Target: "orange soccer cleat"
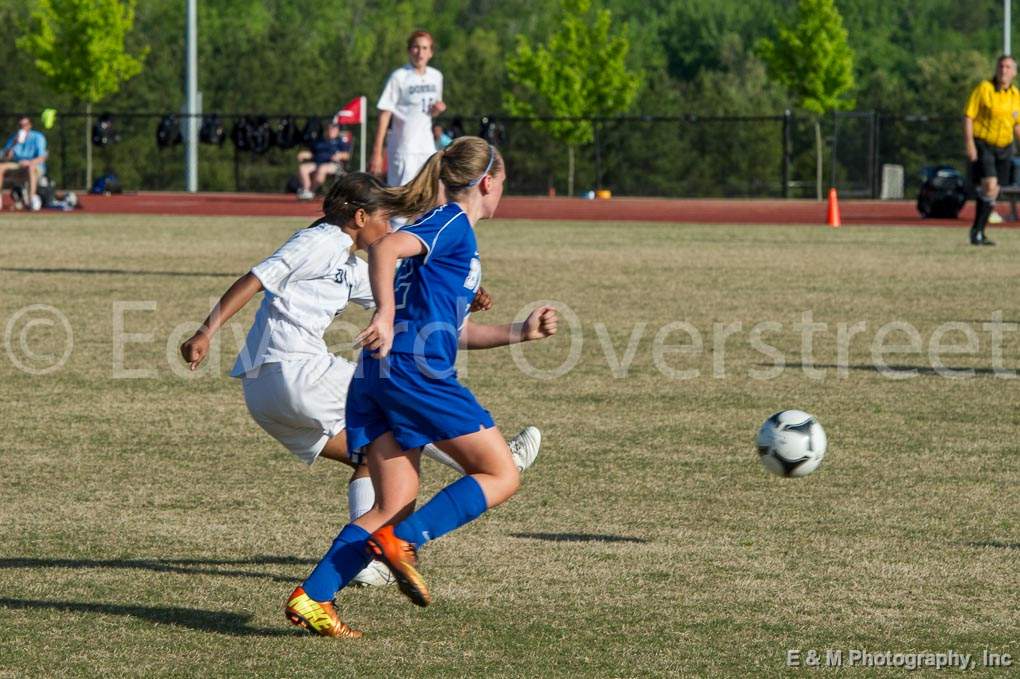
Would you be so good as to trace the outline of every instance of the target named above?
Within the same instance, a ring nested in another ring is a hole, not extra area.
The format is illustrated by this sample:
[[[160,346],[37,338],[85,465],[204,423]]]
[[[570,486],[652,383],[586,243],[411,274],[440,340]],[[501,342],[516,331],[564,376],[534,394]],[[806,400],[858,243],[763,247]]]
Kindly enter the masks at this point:
[[[401,539],[395,535],[393,526],[385,526],[372,534],[368,541],[369,550],[375,557],[386,564],[396,579],[400,590],[416,605],[424,607],[432,601],[424,580],[416,569],[417,563],[416,550],[412,544]]]
[[[362,632],[352,628],[340,620],[333,602],[318,602],[309,597],[300,585],[291,594],[285,609],[285,615],[291,623],[312,633],[321,636],[340,638],[362,638]]]

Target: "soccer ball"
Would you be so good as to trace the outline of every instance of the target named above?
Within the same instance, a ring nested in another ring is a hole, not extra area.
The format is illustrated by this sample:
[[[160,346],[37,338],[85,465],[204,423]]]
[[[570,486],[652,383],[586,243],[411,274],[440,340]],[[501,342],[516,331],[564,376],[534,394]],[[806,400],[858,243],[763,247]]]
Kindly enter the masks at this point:
[[[785,477],[800,477],[808,475],[817,469],[823,460],[826,451],[827,441],[826,435],[820,423],[810,414],[797,410],[787,410],[776,413],[766,420],[759,430],[756,440],[760,463],[770,472]]]

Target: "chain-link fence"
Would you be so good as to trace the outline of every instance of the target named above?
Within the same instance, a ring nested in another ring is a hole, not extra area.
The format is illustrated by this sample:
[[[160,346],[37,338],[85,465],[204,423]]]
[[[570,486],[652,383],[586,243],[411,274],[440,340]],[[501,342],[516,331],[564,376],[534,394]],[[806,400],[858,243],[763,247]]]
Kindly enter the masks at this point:
[[[574,194],[607,187],[616,195],[671,197],[815,197],[817,188],[817,138],[822,140],[822,187],[836,186],[844,196],[879,197],[882,164],[904,166],[907,196],[917,191],[923,167],[945,164],[964,170],[960,118],[886,115],[875,112],[849,112],[816,119],[788,113],[762,116],[635,116],[593,119],[595,142],[575,149]],[[184,190],[184,147],[180,142],[183,116],[155,113],[98,113],[88,118],[83,113],[60,113],[52,129],[42,129],[49,142],[49,174],[60,188],[83,188],[86,183],[86,144],[92,144],[93,178],[115,173],[124,190]],[[207,135],[199,150],[199,188],[204,191],[284,192],[296,171],[296,154],[316,126],[324,124],[332,115],[231,114],[218,116],[223,136]],[[437,121],[450,127],[455,121],[465,134],[482,134],[498,145],[506,157],[510,173],[509,192],[520,194],[568,193],[568,148],[535,128],[536,119],[495,116],[447,116]],[[349,167],[359,168],[359,128],[355,128]],[[3,134],[15,130],[18,113],[0,114]],[[93,143],[96,123],[104,119],[107,125],[97,139],[108,143]],[[210,131],[217,127],[209,114],[202,121]]]

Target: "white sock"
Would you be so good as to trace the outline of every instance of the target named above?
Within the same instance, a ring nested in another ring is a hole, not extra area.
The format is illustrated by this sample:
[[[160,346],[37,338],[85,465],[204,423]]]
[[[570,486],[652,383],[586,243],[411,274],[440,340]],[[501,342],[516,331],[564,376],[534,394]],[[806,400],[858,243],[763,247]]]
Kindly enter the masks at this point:
[[[423,448],[423,454],[435,461],[445,465],[456,471],[460,474],[464,475],[464,469],[448,455],[433,445],[427,443]]]
[[[367,512],[373,507],[375,498],[374,489],[370,477],[367,476],[351,480],[348,487],[348,499],[350,520],[352,521],[356,519]]]

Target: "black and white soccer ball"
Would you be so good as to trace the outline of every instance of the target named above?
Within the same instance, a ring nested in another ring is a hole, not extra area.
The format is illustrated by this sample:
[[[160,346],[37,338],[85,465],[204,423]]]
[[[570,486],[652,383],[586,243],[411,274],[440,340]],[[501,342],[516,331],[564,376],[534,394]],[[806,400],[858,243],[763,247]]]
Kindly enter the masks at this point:
[[[786,410],[777,413],[768,418],[758,431],[756,442],[760,462],[769,472],[786,477],[803,477],[815,471],[823,460],[827,445],[827,437],[821,425],[811,414],[798,410]]]

